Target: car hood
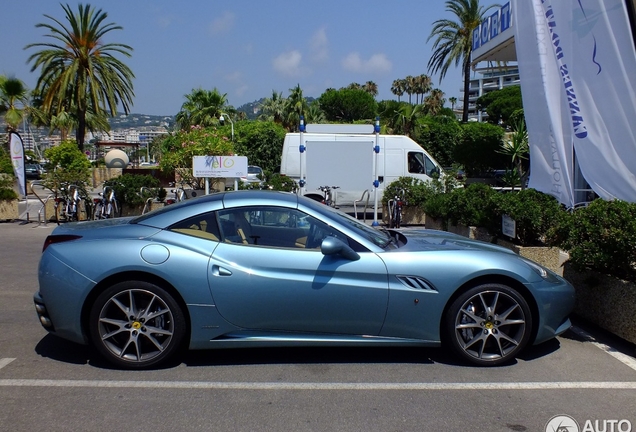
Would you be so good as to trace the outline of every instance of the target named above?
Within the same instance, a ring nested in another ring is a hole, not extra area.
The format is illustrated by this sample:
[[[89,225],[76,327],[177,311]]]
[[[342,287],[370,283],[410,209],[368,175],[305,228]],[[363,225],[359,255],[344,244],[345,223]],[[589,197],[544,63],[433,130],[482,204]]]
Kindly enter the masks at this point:
[[[401,252],[408,251],[456,250],[478,250],[500,252],[511,254],[516,254],[512,251],[504,247],[482,241],[470,239],[459,235],[443,231],[422,229],[409,229],[407,230],[400,230],[400,233],[404,235],[407,240],[405,245],[396,250]]]

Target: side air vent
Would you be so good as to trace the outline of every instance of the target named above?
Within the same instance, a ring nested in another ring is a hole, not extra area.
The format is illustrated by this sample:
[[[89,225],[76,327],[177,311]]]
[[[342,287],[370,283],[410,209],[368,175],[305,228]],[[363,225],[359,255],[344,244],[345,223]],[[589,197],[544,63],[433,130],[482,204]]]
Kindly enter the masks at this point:
[[[397,279],[404,285],[409,288],[414,289],[421,290],[429,292],[437,292],[437,290],[431,283],[424,279],[420,277],[412,276],[397,276]]]

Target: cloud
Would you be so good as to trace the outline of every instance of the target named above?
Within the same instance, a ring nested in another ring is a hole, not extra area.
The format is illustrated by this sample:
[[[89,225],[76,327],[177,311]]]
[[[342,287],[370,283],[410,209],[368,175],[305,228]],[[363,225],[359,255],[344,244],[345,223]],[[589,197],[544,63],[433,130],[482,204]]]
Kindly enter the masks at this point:
[[[297,50],[293,50],[281,54],[273,60],[273,68],[280,73],[286,76],[297,76],[301,74],[301,68],[302,54]]]
[[[319,63],[325,62],[329,58],[328,47],[328,40],[326,34],[325,28],[321,28],[314,33],[310,41],[310,47],[311,57],[312,61]]]
[[[235,19],[235,15],[231,12],[225,11],[221,16],[213,20],[209,27],[210,33],[215,34],[224,33],[228,31],[233,27]]]
[[[392,71],[392,64],[385,54],[374,54],[367,60],[362,59],[359,53],[355,52],[345,56],[342,62],[342,67],[346,70],[351,72],[374,73],[386,73]]]
[[[235,89],[236,96],[242,97],[245,94],[249,87],[246,85],[242,85]]]

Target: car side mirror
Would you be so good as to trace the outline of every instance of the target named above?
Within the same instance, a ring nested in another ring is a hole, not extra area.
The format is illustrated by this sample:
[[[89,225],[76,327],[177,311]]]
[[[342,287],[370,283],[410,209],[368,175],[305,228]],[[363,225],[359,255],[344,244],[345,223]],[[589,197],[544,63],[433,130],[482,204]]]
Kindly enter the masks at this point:
[[[352,261],[356,261],[360,259],[359,254],[341,240],[334,237],[328,236],[322,241],[321,246],[321,251],[324,255],[328,256],[339,255],[343,257]]]

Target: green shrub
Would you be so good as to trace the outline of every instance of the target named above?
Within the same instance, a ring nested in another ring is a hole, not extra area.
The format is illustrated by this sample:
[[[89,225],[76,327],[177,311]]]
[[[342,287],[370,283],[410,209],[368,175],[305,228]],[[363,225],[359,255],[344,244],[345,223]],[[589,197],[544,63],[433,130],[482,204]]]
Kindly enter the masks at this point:
[[[14,178],[12,174],[0,173],[0,201],[7,200],[14,200],[19,198],[18,195],[13,188],[13,184]]]
[[[14,175],[14,171],[11,159],[10,154],[3,146],[0,146],[0,174],[4,173],[12,176]]]
[[[401,197],[403,194],[406,205],[413,206],[421,206],[433,192],[431,186],[419,179],[411,177],[399,177],[398,179],[392,182],[385,187],[382,198],[382,204],[387,205],[389,201],[395,198],[396,196]]]
[[[116,178],[106,181],[103,185],[112,187],[114,189],[116,198],[120,203],[121,206],[126,205],[132,206],[144,204],[145,200],[149,198],[159,198],[160,184],[159,180],[150,175],[144,175],[124,174]],[[150,189],[142,196],[140,193],[142,186]]]
[[[516,239],[522,246],[533,246],[545,244],[548,236],[548,231],[558,222],[560,213],[565,213],[558,201],[551,196],[532,189],[525,189],[496,195],[497,212],[495,216],[499,225],[498,233],[501,234],[501,218],[505,214],[516,221]]]
[[[636,204],[622,201],[607,201],[599,199],[594,201],[587,207],[575,210],[571,214],[561,217],[557,226],[552,233],[554,241],[563,249],[570,253],[570,261],[576,270],[589,269],[621,278],[636,281]]]
[[[446,216],[451,224],[455,225],[460,224],[468,226],[481,226],[493,233],[497,231],[497,226],[495,214],[497,209],[495,198],[496,192],[488,185],[480,183],[474,183],[465,188],[454,189],[448,196],[445,203],[446,209]]]
[[[267,180],[263,185],[263,189],[267,189],[281,191],[293,191],[297,184],[291,178],[277,174],[274,174],[266,176]]]
[[[0,173],[0,201],[5,201],[19,199],[18,195],[13,188],[14,176],[11,174]]]

